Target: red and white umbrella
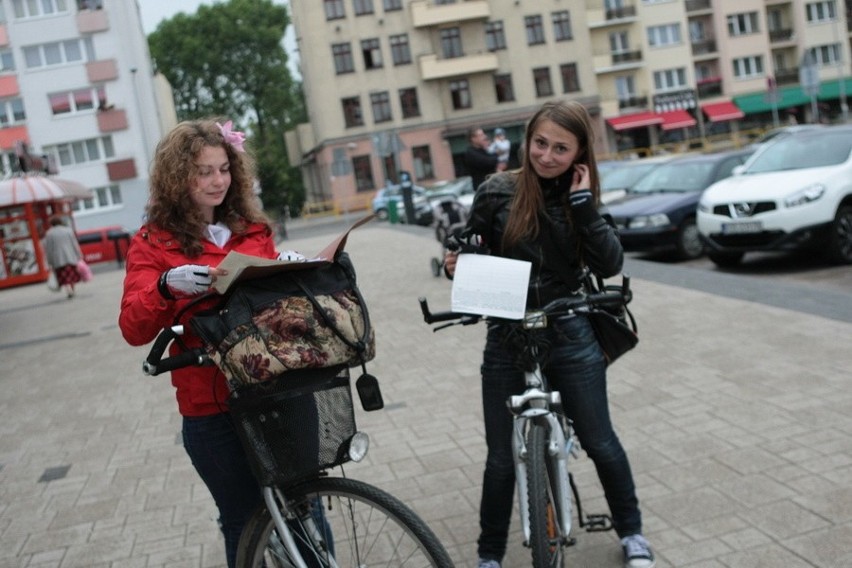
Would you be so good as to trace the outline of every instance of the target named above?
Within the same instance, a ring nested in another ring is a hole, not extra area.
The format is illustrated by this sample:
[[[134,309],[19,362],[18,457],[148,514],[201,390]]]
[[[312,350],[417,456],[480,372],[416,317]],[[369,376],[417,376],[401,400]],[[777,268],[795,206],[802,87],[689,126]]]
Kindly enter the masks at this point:
[[[32,202],[62,199],[83,199],[92,197],[92,192],[87,188],[78,182],[41,175],[22,175],[0,181],[0,207],[8,206]]]

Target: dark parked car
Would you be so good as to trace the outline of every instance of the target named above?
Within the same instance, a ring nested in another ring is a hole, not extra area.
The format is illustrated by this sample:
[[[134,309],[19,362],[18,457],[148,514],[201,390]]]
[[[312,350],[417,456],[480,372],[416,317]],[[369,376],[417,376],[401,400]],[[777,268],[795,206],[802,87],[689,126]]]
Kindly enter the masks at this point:
[[[618,228],[625,251],[651,252],[658,250],[673,250],[681,260],[697,258],[704,254],[705,246],[699,236],[696,224],[696,213],[702,191],[719,180],[730,176],[735,167],[744,163],[754,150],[745,149],[711,154],[694,154],[675,158],[652,170],[631,188],[625,196],[608,204],[609,211]]]

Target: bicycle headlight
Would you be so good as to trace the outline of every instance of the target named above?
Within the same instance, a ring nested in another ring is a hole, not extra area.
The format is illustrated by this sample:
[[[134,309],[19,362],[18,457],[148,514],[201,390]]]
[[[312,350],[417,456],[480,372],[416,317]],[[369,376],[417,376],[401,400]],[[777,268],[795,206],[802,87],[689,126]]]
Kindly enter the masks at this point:
[[[360,431],[355,433],[350,440],[348,454],[352,461],[359,462],[364,459],[368,451],[369,445],[369,436],[365,433]]]

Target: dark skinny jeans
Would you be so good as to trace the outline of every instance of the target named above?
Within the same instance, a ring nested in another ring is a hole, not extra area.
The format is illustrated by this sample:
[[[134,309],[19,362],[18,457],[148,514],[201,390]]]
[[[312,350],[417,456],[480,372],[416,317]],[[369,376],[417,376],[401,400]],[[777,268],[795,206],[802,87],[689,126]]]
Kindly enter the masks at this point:
[[[581,316],[558,319],[542,332],[549,345],[547,358],[542,370],[552,387],[560,392],[565,413],[573,422],[580,443],[595,465],[613,519],[614,527],[620,537],[642,532],[641,517],[629,462],[610,421],[606,384],[606,362],[587,318]],[[478,542],[479,557],[501,561],[506,550],[513,505],[515,475],[512,448],[513,419],[505,404],[509,396],[523,392],[525,385],[523,372],[517,363],[519,350],[507,326],[490,324],[487,337],[482,368],[482,390],[486,441],[488,449],[480,510],[480,536]]]

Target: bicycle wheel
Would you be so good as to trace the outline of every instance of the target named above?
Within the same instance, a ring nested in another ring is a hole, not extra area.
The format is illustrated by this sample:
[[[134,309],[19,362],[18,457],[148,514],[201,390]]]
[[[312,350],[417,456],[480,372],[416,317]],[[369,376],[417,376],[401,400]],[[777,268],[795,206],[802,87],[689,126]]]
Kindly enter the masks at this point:
[[[548,437],[547,427],[532,422],[527,433],[527,475],[530,533],[530,544],[534,568],[557,568],[563,565],[561,525],[558,517],[557,482],[547,451]]]
[[[355,568],[367,566],[422,567],[452,567],[453,563],[438,539],[425,523],[410,509],[396,498],[381,490],[360,481],[342,478],[318,478],[288,489],[288,506],[295,514],[288,524],[305,562],[310,568]],[[256,513],[245,527],[238,551],[238,566],[245,568],[276,567],[291,567],[289,556],[279,538],[272,518],[267,508],[263,507]]]

